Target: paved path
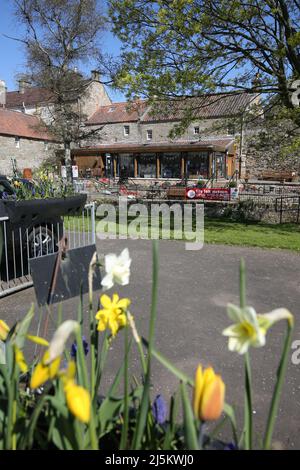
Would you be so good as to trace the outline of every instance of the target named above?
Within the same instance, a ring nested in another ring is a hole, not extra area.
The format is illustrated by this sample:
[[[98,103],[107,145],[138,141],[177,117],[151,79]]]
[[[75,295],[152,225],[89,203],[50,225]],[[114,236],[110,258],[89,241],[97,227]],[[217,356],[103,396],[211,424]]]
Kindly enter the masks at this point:
[[[227,302],[238,303],[238,269],[240,257],[245,257],[247,269],[247,301],[262,313],[280,306],[288,307],[295,315],[297,323],[294,339],[300,339],[300,256],[292,252],[214,245],[208,245],[198,252],[185,251],[183,242],[161,241],[160,246],[160,280],[157,327],[156,332],[156,347],[173,361],[179,368],[192,375],[198,363],[211,364],[221,373],[227,385],[227,401],[236,405],[239,418],[243,402],[243,366],[241,357],[227,350],[227,341],[220,333],[229,323],[225,308]],[[120,252],[123,247],[128,246],[133,260],[130,286],[118,289],[120,293],[132,298],[132,312],[141,333],[147,335],[150,305],[151,285],[151,241],[114,241],[98,241],[98,253]],[[274,327],[269,333],[266,347],[252,351],[252,358],[254,386],[254,420],[258,438],[261,434],[267,405],[273,385],[284,332],[282,324]],[[292,365],[290,360],[275,437],[286,448],[300,448],[300,366]],[[25,313],[35,296],[32,288],[1,300],[0,316],[11,324]],[[176,389],[176,379],[156,363],[153,369],[153,393],[159,392],[167,396]],[[122,356],[123,341],[121,335],[112,343],[105,381],[110,382],[120,363]],[[76,316],[78,300],[68,300],[64,306],[64,318]],[[138,360],[133,360],[133,371],[138,376]]]

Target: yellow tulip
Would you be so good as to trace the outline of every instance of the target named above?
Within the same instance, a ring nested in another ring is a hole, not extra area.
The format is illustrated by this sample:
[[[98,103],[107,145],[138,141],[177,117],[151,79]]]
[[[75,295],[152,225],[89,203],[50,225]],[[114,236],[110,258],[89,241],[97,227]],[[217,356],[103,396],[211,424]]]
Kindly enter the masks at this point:
[[[49,351],[47,350],[44,354],[42,360],[37,365],[35,369],[31,378],[30,384],[30,388],[34,389],[39,387],[46,382],[51,379],[57,376],[59,369],[61,360],[59,356],[49,364],[46,363],[49,359]]]
[[[68,380],[65,385],[64,388],[66,399],[67,405],[71,413],[79,420],[84,423],[88,423],[90,419],[91,406],[91,402],[89,392],[84,388],[75,384],[73,380]]]
[[[215,374],[213,368],[209,367],[203,371],[201,365],[199,365],[196,372],[193,402],[195,416],[200,420],[205,421],[217,420],[220,416],[223,410],[225,394],[225,385],[220,375]]]
[[[8,334],[10,330],[7,324],[2,320],[0,320],[0,340],[5,341],[7,338]]]

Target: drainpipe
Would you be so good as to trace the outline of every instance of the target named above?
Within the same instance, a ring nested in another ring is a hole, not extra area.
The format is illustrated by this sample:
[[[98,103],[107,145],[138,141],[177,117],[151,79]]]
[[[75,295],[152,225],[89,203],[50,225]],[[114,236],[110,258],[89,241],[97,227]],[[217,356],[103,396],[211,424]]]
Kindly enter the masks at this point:
[[[239,175],[239,179],[241,178],[242,166],[242,155],[244,143],[244,113],[242,113],[241,118],[240,138],[239,157],[239,171],[238,169]]]

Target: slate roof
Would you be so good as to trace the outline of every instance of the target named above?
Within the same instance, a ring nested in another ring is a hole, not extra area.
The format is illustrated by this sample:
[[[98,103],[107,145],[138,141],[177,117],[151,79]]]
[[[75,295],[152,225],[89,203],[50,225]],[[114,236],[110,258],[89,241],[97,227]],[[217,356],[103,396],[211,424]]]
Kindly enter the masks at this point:
[[[188,98],[176,102],[172,101],[162,104],[158,103],[157,108],[154,113],[146,101],[141,100],[132,104],[125,102],[113,103],[108,106],[101,106],[88,121],[88,125],[117,123],[136,122],[140,116],[141,122],[153,122],[176,121],[181,119],[188,108],[191,109],[195,119],[207,118],[230,117],[240,114],[254,100],[257,95],[248,93],[236,93],[204,95],[194,98]]]
[[[15,136],[32,139],[40,140],[55,141],[56,139],[47,132],[46,128],[43,128],[41,122],[38,117],[26,114],[16,111],[5,109],[0,109],[0,135],[4,135]]]
[[[147,101],[139,101],[131,105],[126,102],[113,103],[107,106],[101,106],[92,116],[87,123],[88,125],[99,124],[103,124],[129,122],[136,122],[138,118],[142,116],[147,108]]]
[[[52,92],[45,88],[29,87],[25,89],[23,94],[18,91],[12,91],[6,93],[6,108],[22,108],[24,102],[25,107],[51,103],[55,102],[55,97]]]
[[[167,151],[172,151],[176,152],[181,151],[190,151],[202,149],[210,149],[216,151],[232,150],[235,140],[231,137],[216,137],[214,138],[206,138],[202,140],[194,141],[181,140],[160,142],[152,143],[154,142],[140,144],[138,143],[114,143],[98,144],[100,145],[74,149],[71,153],[78,155],[87,155],[90,153],[97,154],[104,152],[137,153],[144,152]]]

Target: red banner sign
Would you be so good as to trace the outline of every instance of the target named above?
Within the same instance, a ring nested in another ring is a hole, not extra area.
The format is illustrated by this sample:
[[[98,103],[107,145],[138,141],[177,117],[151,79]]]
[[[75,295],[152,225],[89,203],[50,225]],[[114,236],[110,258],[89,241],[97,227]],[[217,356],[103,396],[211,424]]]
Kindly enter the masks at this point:
[[[222,200],[226,201],[230,200],[230,189],[228,188],[187,188],[186,191],[186,198],[191,200],[195,199],[216,200]]]

